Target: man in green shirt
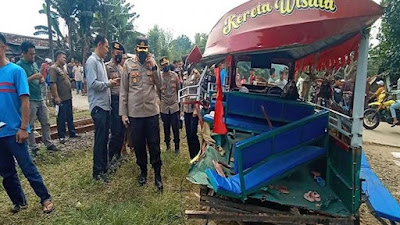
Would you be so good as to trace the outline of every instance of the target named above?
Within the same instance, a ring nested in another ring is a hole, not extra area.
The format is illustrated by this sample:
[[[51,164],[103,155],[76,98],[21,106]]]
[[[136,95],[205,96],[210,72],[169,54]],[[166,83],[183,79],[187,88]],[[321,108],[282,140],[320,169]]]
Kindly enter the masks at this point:
[[[28,143],[31,150],[33,156],[35,156],[37,151],[39,150],[35,140],[34,128],[34,124],[36,117],[37,117],[41,125],[42,135],[42,140],[45,145],[49,151],[58,151],[57,147],[51,142],[50,131],[49,116],[49,112],[45,102],[42,97],[41,88],[40,84],[45,82],[45,81],[37,65],[34,61],[35,57],[35,47],[33,43],[26,41],[21,44],[22,57],[21,60],[17,62],[17,65],[21,66],[25,71],[28,77],[28,81],[30,94],[29,98],[30,104],[30,113],[29,124],[32,131],[29,135]]]

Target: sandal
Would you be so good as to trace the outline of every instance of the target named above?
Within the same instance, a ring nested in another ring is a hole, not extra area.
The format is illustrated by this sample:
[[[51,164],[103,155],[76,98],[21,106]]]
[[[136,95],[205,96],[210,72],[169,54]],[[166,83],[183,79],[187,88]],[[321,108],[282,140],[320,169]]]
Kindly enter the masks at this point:
[[[309,192],[305,193],[303,197],[308,201],[312,203],[315,202],[314,196],[312,195],[312,191],[307,191]]]
[[[46,200],[46,201],[42,203],[43,211],[45,214],[49,214],[55,210],[54,203],[50,200]]]
[[[321,201],[321,197],[320,196],[317,192],[314,191],[311,193],[313,197],[316,202],[320,202]]]
[[[277,190],[278,191],[283,194],[290,194],[290,193],[287,187],[283,186],[272,186],[271,184],[270,188],[273,189]]]

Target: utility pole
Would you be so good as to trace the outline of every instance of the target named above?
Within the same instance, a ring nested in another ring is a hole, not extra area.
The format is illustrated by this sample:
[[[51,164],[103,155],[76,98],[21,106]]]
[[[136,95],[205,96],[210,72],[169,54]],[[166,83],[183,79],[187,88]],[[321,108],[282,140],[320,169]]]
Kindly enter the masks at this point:
[[[50,4],[50,0],[46,0],[46,10],[48,26],[49,40],[49,48],[51,60],[55,61],[54,60],[54,56],[53,43],[53,36],[51,22],[51,17]]]

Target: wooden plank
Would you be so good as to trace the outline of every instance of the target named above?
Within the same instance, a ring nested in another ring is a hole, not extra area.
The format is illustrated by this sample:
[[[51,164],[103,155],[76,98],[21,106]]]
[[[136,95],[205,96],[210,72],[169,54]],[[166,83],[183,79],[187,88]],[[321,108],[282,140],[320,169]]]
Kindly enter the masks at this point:
[[[220,204],[225,206],[229,206],[229,207],[238,209],[243,210],[248,212],[259,213],[272,213],[286,215],[291,213],[268,208],[266,207],[262,207],[254,205],[247,204],[237,203],[230,201],[224,200],[219,198],[208,196],[201,196],[201,201],[208,201],[216,204]]]
[[[213,203],[205,201],[201,201],[200,204],[202,206],[206,206],[212,208],[223,210],[229,212],[246,213],[251,213],[243,210],[242,210],[229,207],[224,205],[218,204]]]
[[[185,213],[188,219],[206,219],[218,221],[228,221],[251,222],[257,222],[276,223],[280,224],[285,223],[293,224],[306,223],[316,224],[314,223],[325,224],[339,224],[343,225],[348,224],[353,224],[353,218],[334,218],[312,215],[303,215],[299,216],[289,215],[283,215],[259,214],[248,214],[228,212],[218,212],[202,211],[186,210]]]

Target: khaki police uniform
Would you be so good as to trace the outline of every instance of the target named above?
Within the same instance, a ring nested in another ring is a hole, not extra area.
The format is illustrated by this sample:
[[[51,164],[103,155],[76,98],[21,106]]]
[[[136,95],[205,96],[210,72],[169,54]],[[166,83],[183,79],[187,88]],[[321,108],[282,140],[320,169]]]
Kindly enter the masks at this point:
[[[124,65],[121,81],[119,112],[120,116],[124,115],[129,117],[130,124],[129,128],[132,134],[132,138],[137,160],[137,163],[141,169],[142,175],[147,175],[147,160],[146,143],[148,147],[150,156],[150,162],[154,168],[161,168],[162,164],[160,154],[159,106],[157,102],[158,98],[157,92],[161,86],[161,81],[159,69],[154,70],[140,63],[136,56],[127,60]]]
[[[192,159],[197,155],[200,150],[200,143],[197,134],[198,120],[199,122],[198,116],[193,114],[195,106],[196,105],[190,104],[182,104],[182,110],[184,113],[184,118],[186,134],[188,145],[190,156],[191,160]],[[188,76],[187,75],[186,79],[183,84],[183,87],[197,85],[200,79],[200,77],[195,75],[196,74],[192,74]],[[183,101],[185,102],[189,102],[194,101],[197,99],[192,99],[188,97]]]
[[[170,144],[171,126],[173,131],[175,148],[175,153],[179,153],[179,145],[180,141],[179,136],[179,108],[178,91],[180,84],[180,80],[178,75],[172,71],[167,72],[162,72],[162,76],[161,83],[162,83],[159,94],[160,98],[161,117],[163,122],[164,134],[164,140],[166,144],[168,150],[170,150]]]
[[[114,158],[119,159],[121,155],[121,150],[123,146],[124,140],[125,131],[125,127],[123,123],[119,114],[119,102],[120,86],[116,86],[111,88],[111,116],[110,118],[111,122],[110,127],[111,132],[109,144],[109,150],[108,154],[111,161]],[[111,79],[117,78],[121,78],[123,70],[123,68],[121,65],[117,64],[111,60],[105,64],[108,78]]]

